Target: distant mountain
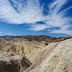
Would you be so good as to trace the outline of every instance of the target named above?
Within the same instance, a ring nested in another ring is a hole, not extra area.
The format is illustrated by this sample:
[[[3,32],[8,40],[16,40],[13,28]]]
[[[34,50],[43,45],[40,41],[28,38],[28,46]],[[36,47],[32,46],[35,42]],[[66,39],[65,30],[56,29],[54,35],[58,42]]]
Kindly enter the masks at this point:
[[[7,37],[13,37],[15,36],[5,35],[4,36],[0,36],[0,38]]]
[[[61,41],[72,38],[72,36],[68,37],[58,37],[60,38],[50,36],[42,35],[38,36],[34,35],[35,36],[30,35],[20,36],[14,36],[6,35],[4,36],[0,36],[0,38],[7,38],[5,37],[13,38],[17,38],[18,39],[19,38],[26,39],[30,41],[36,41],[40,42],[43,41],[51,43],[52,42],[57,42]]]

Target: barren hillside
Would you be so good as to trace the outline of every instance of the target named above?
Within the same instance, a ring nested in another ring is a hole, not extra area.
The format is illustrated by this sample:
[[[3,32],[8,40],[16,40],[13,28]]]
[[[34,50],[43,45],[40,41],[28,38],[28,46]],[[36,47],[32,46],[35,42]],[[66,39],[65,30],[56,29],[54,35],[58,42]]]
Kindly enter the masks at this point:
[[[44,48],[46,46],[45,43],[41,43],[36,41],[28,41],[27,39],[19,38],[1,38],[0,41],[0,51],[10,52],[14,52],[14,53],[23,55],[27,57],[28,59],[30,55],[40,49]]]
[[[67,40],[59,43],[52,51],[53,52],[49,52],[51,53],[47,56],[46,55],[46,59],[45,57],[44,59],[41,63],[31,70],[29,71],[27,70],[26,72],[72,72],[72,39],[68,40]],[[41,54],[41,56],[42,56],[42,55]],[[38,63],[39,63],[39,62],[38,61]]]
[[[58,38],[46,36],[41,36],[41,39],[40,36],[18,36],[16,37],[1,37],[0,40],[0,51],[7,52],[12,52],[16,55],[23,55],[33,64],[28,68],[23,72],[72,72],[72,64],[71,66],[72,62],[72,37],[68,37]]]

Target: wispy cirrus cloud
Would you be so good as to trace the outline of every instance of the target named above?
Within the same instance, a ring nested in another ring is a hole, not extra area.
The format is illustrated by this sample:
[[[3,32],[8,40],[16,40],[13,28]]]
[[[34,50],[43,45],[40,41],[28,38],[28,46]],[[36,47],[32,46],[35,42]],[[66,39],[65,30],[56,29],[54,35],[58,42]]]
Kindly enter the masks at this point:
[[[12,35],[12,33],[8,32],[0,32],[0,36],[3,35]]]
[[[57,34],[61,33],[69,35],[72,35],[72,30],[71,30],[68,28],[72,27],[72,25],[65,25],[61,27],[59,28],[61,29],[56,29],[50,32],[53,33],[59,33]]]
[[[1,32],[0,32],[1,35],[3,33]]]
[[[72,27],[72,17],[68,16],[70,17],[66,16],[68,10],[72,8],[72,6],[69,7],[63,10],[60,9],[69,1],[65,0],[56,0],[50,4],[50,7],[48,4],[49,8],[49,12],[48,16],[45,17],[45,21],[43,22],[45,22],[44,26],[45,24],[47,29],[47,27],[50,28],[55,28],[52,30],[48,30],[49,33],[61,33],[69,35],[72,35],[72,30],[70,30],[70,27]],[[36,25],[35,27],[34,25],[33,30],[35,29],[36,31],[37,27]],[[60,29],[55,29],[57,27]],[[43,24],[42,26],[44,27]],[[39,27],[39,25],[37,26]],[[41,28],[37,28],[39,29]],[[61,10],[61,11],[60,12],[60,10]],[[44,30],[44,29],[43,28],[43,30]]]
[[[68,10],[72,8],[72,6],[69,7],[65,9],[61,10],[66,3],[68,3],[69,0],[55,0],[50,3],[50,5],[48,5],[49,10],[48,10],[49,12],[47,13],[49,13],[46,17],[43,13],[43,6],[40,6],[39,0],[0,0],[0,21],[1,21],[13,24],[22,24],[27,23],[31,24],[30,27],[31,27],[30,30],[34,30],[37,31],[53,28],[59,27],[59,29],[48,30],[48,32],[53,33],[61,33],[65,34],[72,35],[72,30],[70,30],[70,28],[72,24],[71,25],[72,21],[72,17],[68,16],[66,16]],[[37,24],[35,23],[40,21],[42,21],[45,23],[43,24]]]
[[[33,24],[29,30],[31,30],[38,31],[43,30],[47,28],[48,28],[50,27],[45,24],[34,24],[34,26]]]
[[[72,8],[72,7],[67,8],[69,9],[65,9],[61,11],[60,10],[67,1],[65,0],[56,0],[55,2],[50,5],[50,7],[49,11],[50,9],[49,14],[50,12],[48,19],[49,17],[49,21],[45,22],[49,25],[53,25],[51,26],[55,27],[53,26],[58,27],[63,27],[61,26],[66,24],[67,25],[68,23],[69,25],[72,20],[72,18],[70,17],[66,17],[66,11],[70,9],[71,8]],[[60,12],[59,13],[59,11],[60,11]]]
[[[32,23],[43,20],[43,18],[44,18],[42,14],[43,9],[44,8],[40,7],[39,0],[0,0],[0,20],[10,23],[17,24],[28,23]]]
[[[60,9],[67,3],[67,0],[56,0],[52,3],[51,4],[49,8],[49,14],[47,18],[46,24],[51,26],[52,27],[59,27],[61,29],[58,30],[56,29],[52,31],[49,32],[52,33],[61,33],[65,34],[72,35],[72,30],[68,29],[71,27],[72,17],[67,17],[66,15],[68,10],[72,8],[72,6],[69,7],[63,10]],[[61,10],[61,11],[60,12],[60,10]]]
[[[11,35],[13,34],[9,32],[7,32],[3,34],[7,35]]]

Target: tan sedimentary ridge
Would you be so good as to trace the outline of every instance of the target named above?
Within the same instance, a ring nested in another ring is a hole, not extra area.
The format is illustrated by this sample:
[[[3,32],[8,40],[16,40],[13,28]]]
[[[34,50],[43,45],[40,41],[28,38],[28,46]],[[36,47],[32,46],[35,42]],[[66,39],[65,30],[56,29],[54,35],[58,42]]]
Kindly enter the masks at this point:
[[[50,43],[54,42],[58,42],[68,39],[72,38],[72,37],[65,37],[59,38],[48,36],[42,35],[38,36],[34,36],[28,35],[27,36],[23,36],[9,37],[4,37],[0,38],[0,50],[3,51],[9,52],[13,52],[17,54],[20,54],[25,56],[29,59],[31,56],[32,55],[38,51],[46,47],[46,45],[48,45]]]
[[[36,41],[31,41],[33,42],[26,40],[28,39],[18,38],[12,38],[14,39],[10,38],[1,38],[0,41],[0,51],[11,52],[15,52],[13,53],[18,54],[26,56],[28,58],[34,53],[38,50],[44,48],[46,46],[45,43],[41,43]]]
[[[45,58],[40,64],[33,69],[27,72],[72,72],[72,39],[69,40],[67,40],[59,43],[55,48],[50,54],[50,55]]]
[[[33,62],[31,63],[38,62],[40,60],[41,60],[50,54],[51,50],[52,52],[56,46],[57,46],[58,42],[54,43],[52,43],[47,46],[44,48],[40,50],[39,50],[31,55],[29,59],[31,61]]]
[[[48,37],[49,38],[48,40],[46,36],[43,37],[42,35],[41,38],[38,36],[33,36],[35,37],[29,36],[25,39],[24,37],[15,37],[11,38],[11,37],[4,38],[0,38],[0,51],[8,52],[12,52],[16,54],[17,55],[24,55],[27,59],[28,57],[29,61],[33,64],[31,66],[24,71],[22,72],[72,72],[72,39],[71,39],[68,38],[72,38],[71,37],[59,38],[60,39],[56,38]],[[70,39],[68,40],[65,39]],[[63,41],[64,39],[65,41]]]
[[[45,47],[45,48],[38,51],[32,55],[31,56],[29,59],[33,64],[25,71],[28,72],[33,69],[40,65],[40,63],[42,63],[50,54],[55,48],[59,43],[60,42],[55,42],[57,43],[52,43]]]

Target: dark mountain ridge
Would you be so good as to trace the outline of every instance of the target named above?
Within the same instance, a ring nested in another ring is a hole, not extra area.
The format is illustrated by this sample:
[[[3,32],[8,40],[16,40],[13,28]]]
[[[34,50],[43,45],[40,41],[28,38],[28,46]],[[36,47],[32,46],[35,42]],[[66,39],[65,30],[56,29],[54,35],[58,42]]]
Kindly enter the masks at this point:
[[[17,38],[26,39],[30,41],[35,41],[42,42],[40,41],[51,42],[56,42],[61,41],[72,38],[72,36],[66,37],[57,37],[59,38],[50,36],[42,35],[38,35],[40,36],[34,35],[35,36],[30,35],[20,36],[11,36],[8,35],[4,36],[0,36],[0,38],[10,39],[15,38],[19,39]]]

